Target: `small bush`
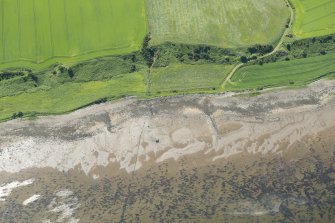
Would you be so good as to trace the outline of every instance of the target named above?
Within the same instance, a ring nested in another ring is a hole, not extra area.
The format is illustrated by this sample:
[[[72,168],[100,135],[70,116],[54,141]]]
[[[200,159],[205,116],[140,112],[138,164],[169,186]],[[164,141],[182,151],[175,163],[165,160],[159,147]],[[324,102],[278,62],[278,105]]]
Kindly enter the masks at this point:
[[[13,119],[22,118],[24,116],[23,112],[19,112],[17,113],[13,113],[12,118]]]
[[[240,61],[243,63],[247,63],[248,62],[248,58],[245,56],[241,56]]]

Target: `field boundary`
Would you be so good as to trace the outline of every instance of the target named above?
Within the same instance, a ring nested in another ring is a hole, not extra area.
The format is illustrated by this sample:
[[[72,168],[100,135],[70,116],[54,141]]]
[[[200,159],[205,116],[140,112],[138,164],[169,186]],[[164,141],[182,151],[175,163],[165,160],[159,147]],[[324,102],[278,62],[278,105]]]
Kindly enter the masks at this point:
[[[73,56],[54,56],[49,59],[47,59],[42,62],[37,62],[33,60],[27,59],[21,58],[23,59],[9,61],[4,63],[0,63],[0,70],[12,69],[17,68],[36,68],[36,66],[40,66],[40,68],[35,70],[38,71],[56,63],[69,64],[71,64],[75,62],[80,62],[78,61],[71,61],[79,59],[78,60],[82,61],[82,60],[99,58],[103,57],[112,56],[124,55],[126,53],[121,51],[125,50],[127,53],[131,45],[126,47],[109,48],[100,50],[96,50],[83,53],[79,55]],[[26,65],[24,66],[15,66],[15,63],[26,63]],[[107,51],[114,51],[110,53],[112,54],[100,54],[101,52],[105,52],[107,53]],[[57,61],[57,59],[68,59],[67,61]],[[92,54],[97,54],[97,56],[93,58]],[[137,50],[135,50],[131,52],[135,52]],[[13,64],[14,66],[10,65]],[[115,52],[115,54],[112,53]]]

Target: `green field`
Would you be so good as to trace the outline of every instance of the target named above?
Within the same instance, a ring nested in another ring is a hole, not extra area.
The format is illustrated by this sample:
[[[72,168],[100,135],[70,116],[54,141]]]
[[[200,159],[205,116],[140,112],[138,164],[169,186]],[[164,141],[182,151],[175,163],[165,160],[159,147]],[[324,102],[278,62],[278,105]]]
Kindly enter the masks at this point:
[[[158,44],[166,41],[195,44],[207,44],[230,48],[245,46],[255,44],[266,44],[274,42],[279,39],[282,33],[289,16],[289,11],[284,0],[187,0],[146,0],[146,8],[148,28],[152,35],[154,44]]]
[[[99,56],[128,53],[139,49],[146,31],[145,17],[144,0],[52,0],[0,0],[0,68],[15,67],[31,67],[36,69],[42,66],[57,62],[73,62]]]
[[[295,8],[296,16],[293,28],[293,33],[299,38],[305,38],[330,34],[335,32],[335,0],[291,0]]]
[[[231,79],[232,82],[228,85],[226,90],[235,90],[252,89],[283,86],[301,86],[314,80],[324,76],[335,72],[335,53],[323,56],[319,56],[302,59],[298,59],[261,65],[253,65],[244,67],[237,71],[237,72]]]
[[[175,64],[165,68],[159,68],[153,69],[152,74],[152,84],[151,89],[152,93],[163,92],[173,92],[182,91],[182,92],[198,90],[213,90],[218,89],[228,73],[232,68],[232,66],[220,65],[185,65]]]
[[[95,81],[79,83],[65,83],[49,90],[41,90],[36,92],[19,94],[14,96],[0,97],[0,120],[6,119],[12,116],[13,113],[22,112],[26,115],[36,112],[38,114],[57,114],[67,112],[84,106],[102,98],[118,98],[131,95],[145,96],[146,88],[143,77],[140,73],[135,73],[131,74],[125,74],[107,81]]]
[[[291,46],[286,59],[304,56],[309,58],[257,65],[247,65],[236,72],[222,89],[222,84],[241,56],[245,55],[246,47],[255,44],[272,44],[280,38],[289,18],[289,10],[284,0],[113,0],[0,0],[0,70],[4,70],[0,80],[0,120],[8,119],[15,113],[22,112],[27,116],[33,114],[58,114],[74,110],[103,98],[113,99],[128,95],[150,97],[188,93],[234,91],[282,86],[301,86],[314,80],[335,72],[335,55],[331,46],[333,37],[305,40]],[[292,0],[296,9],[296,18],[293,30],[298,37],[305,37],[335,32],[334,1]],[[147,48],[147,55],[140,50],[144,37],[149,31],[152,38]],[[30,67],[32,71],[5,71],[7,68]],[[155,64],[148,69],[148,54]],[[167,41],[174,42],[165,45],[150,47]],[[231,48],[236,49],[219,49],[218,47]],[[320,54],[327,54],[323,56],[311,56]],[[210,47],[201,44],[215,45]]]

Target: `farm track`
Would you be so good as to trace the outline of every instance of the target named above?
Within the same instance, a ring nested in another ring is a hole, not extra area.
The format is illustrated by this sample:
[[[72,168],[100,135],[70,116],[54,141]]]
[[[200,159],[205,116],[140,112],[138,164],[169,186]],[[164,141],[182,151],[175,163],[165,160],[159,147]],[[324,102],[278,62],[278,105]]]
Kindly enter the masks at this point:
[[[17,0],[17,4],[18,16],[18,40],[19,38],[18,42],[19,46],[18,45],[19,50],[18,55],[19,53],[19,57],[21,57],[21,32],[22,32],[21,29],[21,13],[20,15],[21,9],[20,2],[21,1]]]
[[[39,42],[37,30],[37,25],[36,27],[37,22],[36,13],[36,4],[34,0],[33,2],[33,12],[34,28],[34,35],[35,43],[38,43]],[[37,49],[39,49],[38,44],[36,44],[35,53],[35,60],[37,61],[39,50]]]
[[[2,24],[1,28],[2,28],[1,32],[2,38],[2,42],[1,40],[2,46],[2,60],[5,60],[5,43],[4,32],[5,34],[4,27],[4,3],[2,0],[1,5],[1,10]]]
[[[295,16],[295,14],[291,4],[289,1],[285,0],[285,1],[289,8],[290,12],[290,22],[288,28],[285,28],[285,29],[278,43],[274,49],[273,51],[258,58],[259,59],[265,58],[270,56],[277,52],[281,47],[287,34],[290,32],[291,32],[293,23]],[[231,80],[231,79],[237,71],[239,69],[245,65],[244,63],[238,63],[232,70],[228,75],[224,81],[221,87],[223,88],[225,87],[227,83],[232,83]]]
[[[52,20],[51,11],[50,0],[48,0],[48,11],[50,23],[49,30],[50,34],[51,50],[51,54],[54,55],[54,47],[55,49],[54,44],[53,33],[52,24]]]

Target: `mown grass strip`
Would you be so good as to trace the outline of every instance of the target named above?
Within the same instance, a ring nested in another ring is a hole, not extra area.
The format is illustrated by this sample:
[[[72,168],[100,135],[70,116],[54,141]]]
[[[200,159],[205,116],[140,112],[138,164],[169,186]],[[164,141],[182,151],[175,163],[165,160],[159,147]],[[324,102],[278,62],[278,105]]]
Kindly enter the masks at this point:
[[[335,72],[335,52],[327,55],[286,61],[261,65],[253,65],[244,67],[237,71],[235,75],[232,77],[231,82],[227,85],[225,90],[241,90],[263,88],[283,86],[302,86],[312,81]]]
[[[317,36],[327,35],[335,32],[335,1],[323,0],[317,0],[319,1],[311,0],[290,0],[293,5],[295,9],[296,14],[295,21],[293,27],[293,33],[299,38],[307,38]]]
[[[198,89],[203,90],[214,90],[218,89],[228,73],[231,70],[232,66],[222,65],[207,64],[201,65],[191,65],[173,64],[168,67],[162,68],[158,68],[152,69],[152,83],[151,90],[153,94],[165,92],[172,92],[176,93],[179,91],[185,92],[186,91],[193,91]]]

